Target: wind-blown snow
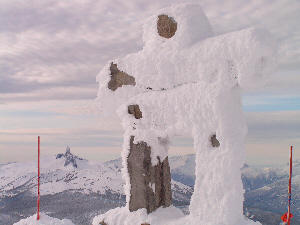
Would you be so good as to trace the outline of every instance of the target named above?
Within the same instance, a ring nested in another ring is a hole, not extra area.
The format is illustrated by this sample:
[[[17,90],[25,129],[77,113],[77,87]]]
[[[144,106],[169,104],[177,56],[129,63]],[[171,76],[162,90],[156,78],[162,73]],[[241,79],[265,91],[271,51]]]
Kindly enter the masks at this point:
[[[246,90],[264,85],[273,71],[277,60],[277,51],[276,44],[270,33],[259,29],[251,28],[218,36],[214,36],[207,18],[199,5],[179,4],[161,10],[151,17],[144,26],[144,49],[137,53],[130,54],[123,58],[109,61],[97,77],[99,84],[99,92],[96,100],[99,107],[108,115],[116,112],[121,119],[125,132],[122,156],[123,160],[123,176],[126,181],[125,191],[128,203],[130,196],[130,182],[126,163],[130,148],[129,143],[130,137],[134,136],[134,143],[143,141],[151,146],[151,158],[153,166],[158,163],[157,156],[162,160],[168,155],[168,146],[160,144],[160,139],[181,135],[194,138],[194,146],[196,154],[195,190],[191,200],[190,215],[169,224],[247,224],[243,217],[243,189],[240,168],[244,165],[245,155],[243,140],[248,129],[243,116],[241,96],[242,90]],[[107,87],[111,78],[110,67],[112,63],[116,64],[119,70],[135,78],[135,85],[124,85],[113,91]],[[166,15],[173,18],[177,23],[178,28],[174,36],[169,39],[160,37],[157,31],[157,25],[158,15]],[[141,214],[143,210],[131,213],[127,212],[127,208],[113,211],[104,215],[116,215],[110,224],[130,224],[125,217],[132,218]],[[128,111],[128,105],[138,105],[142,113],[142,118],[136,120]],[[213,148],[210,138],[215,135],[221,145]]]

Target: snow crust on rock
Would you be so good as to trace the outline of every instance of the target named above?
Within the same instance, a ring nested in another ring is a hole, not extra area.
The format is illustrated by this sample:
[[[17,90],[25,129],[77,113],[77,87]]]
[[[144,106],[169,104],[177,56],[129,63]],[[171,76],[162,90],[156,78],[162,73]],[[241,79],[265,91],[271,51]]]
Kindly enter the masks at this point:
[[[155,37],[150,38],[146,38],[146,44],[142,51],[132,54],[127,55],[125,58],[109,61],[97,77],[100,86],[97,101],[98,107],[108,115],[115,113],[117,108],[135,95],[152,90],[156,90],[171,89],[189,83],[203,82],[210,83],[217,83],[230,86],[239,85],[241,88],[246,89],[264,85],[268,78],[269,74],[273,72],[276,61],[277,50],[275,41],[267,31],[258,29],[251,28],[240,31],[213,37],[213,33],[206,17],[199,5],[185,5],[183,4],[174,6],[169,9],[164,9],[155,14],[144,27],[144,35],[150,33]],[[165,13],[170,11],[176,21],[178,20],[178,28],[174,37],[169,39],[164,38],[159,36],[156,30],[157,15]],[[134,77],[136,84],[135,86],[129,86],[125,85],[115,91],[108,89],[107,86],[110,79],[110,67],[112,62],[117,64],[118,69]],[[190,21],[193,24],[187,28],[179,23],[182,20],[186,20],[185,24]],[[147,42],[159,43],[162,38],[164,45],[156,46]],[[187,9],[198,10],[198,13],[191,12],[189,15]],[[182,36],[186,37],[187,35],[192,37],[179,39],[177,38]],[[182,9],[185,13],[176,15]],[[202,21],[197,25],[196,21]],[[201,31],[202,36],[197,35]],[[182,49],[178,47],[186,46]]]
[[[162,9],[149,18],[147,22],[143,26],[143,40],[145,44],[145,48],[153,49],[155,50],[165,48],[170,50],[173,49],[180,49],[188,47],[199,41],[203,40],[210,37],[214,36],[213,30],[209,22],[200,5],[192,4],[182,4],[180,5],[172,5],[171,7]],[[157,19],[159,15],[166,15],[174,19],[177,24],[176,34],[174,38],[168,39],[162,37],[158,34],[157,29]]]
[[[38,222],[37,219],[37,214],[35,214],[32,216],[25,219],[23,219],[16,223],[13,224],[15,225],[74,225],[74,224],[71,220],[67,219],[64,219],[60,220],[56,218],[53,218],[49,216],[44,213],[40,213],[40,218]]]
[[[143,27],[144,31],[143,39],[146,45],[140,52],[128,55],[121,59],[109,61],[96,78],[99,83],[99,90],[96,102],[106,115],[116,114],[123,120],[122,124],[125,131],[122,155],[123,161],[123,177],[126,181],[125,192],[128,203],[130,196],[130,181],[127,169],[127,159],[130,148],[130,138],[134,135],[134,143],[145,141],[151,148],[151,158],[153,166],[158,163],[157,156],[162,160],[168,155],[168,145],[160,142],[177,135],[181,135],[193,138],[196,155],[195,190],[191,200],[189,219],[183,219],[204,224],[246,224],[243,215],[243,189],[240,169],[243,165],[245,160],[245,153],[243,139],[247,132],[247,127],[243,115],[241,91],[264,85],[273,71],[277,61],[277,48],[274,38],[265,30],[251,28],[214,37],[212,29],[205,14],[199,5],[181,4],[163,9],[150,18]],[[124,85],[113,91],[107,87],[111,77],[110,67],[112,63],[117,64],[118,69],[135,78],[135,85]],[[157,30],[157,16],[162,14],[170,17],[176,21],[178,28],[174,36],[168,39],[159,36]],[[142,113],[142,118],[137,119],[127,111],[130,105],[138,105]],[[124,209],[114,210],[115,220],[119,216],[139,215],[137,213],[127,214],[128,206]],[[220,144],[220,147],[212,147],[211,138],[215,135]],[[197,224],[176,222],[175,224]],[[116,222],[112,224],[125,224]]]

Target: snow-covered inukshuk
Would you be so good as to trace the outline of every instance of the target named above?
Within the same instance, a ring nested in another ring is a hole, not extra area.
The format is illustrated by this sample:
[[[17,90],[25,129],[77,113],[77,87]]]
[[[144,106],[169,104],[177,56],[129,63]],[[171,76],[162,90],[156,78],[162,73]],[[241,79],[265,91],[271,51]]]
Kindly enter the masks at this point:
[[[251,28],[218,36],[214,36],[210,23],[199,5],[179,4],[161,10],[150,18],[143,27],[144,31],[143,38],[145,45],[142,51],[113,61],[109,61],[96,78],[100,85],[97,101],[98,106],[108,115],[115,113],[121,118],[125,132],[122,156],[126,183],[125,191],[127,198],[127,207],[131,212],[145,207],[148,214],[161,206],[168,207],[171,203],[170,169],[167,156],[170,138],[179,135],[193,138],[196,155],[196,178],[194,192],[191,201],[189,218],[195,221],[217,224],[243,224],[243,189],[240,170],[245,161],[245,152],[243,142],[247,129],[243,116],[241,93],[242,89],[249,89],[264,85],[269,75],[275,69],[277,50],[274,40],[267,31]]]

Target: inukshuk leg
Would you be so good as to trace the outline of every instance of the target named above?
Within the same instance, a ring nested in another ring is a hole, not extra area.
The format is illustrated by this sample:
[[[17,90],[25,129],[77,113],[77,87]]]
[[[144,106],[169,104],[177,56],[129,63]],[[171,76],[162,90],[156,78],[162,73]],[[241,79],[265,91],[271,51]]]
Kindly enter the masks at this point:
[[[151,162],[151,147],[146,144],[148,143],[141,141],[143,142],[134,143],[134,136],[131,136],[130,143],[130,150],[127,161],[128,172],[130,177],[131,188],[130,192],[129,211],[135,211],[141,208],[146,208],[147,213],[151,213],[161,206],[166,207],[170,206],[172,204],[171,181],[170,166],[169,168],[168,156],[162,162],[158,156],[158,165],[153,166]],[[128,113],[133,114],[136,119],[142,118],[142,113],[140,110],[138,105],[130,105],[128,108]]]
[[[151,162],[151,147],[145,142],[140,142],[134,145],[134,136],[131,136],[130,141],[130,151],[127,160],[127,166],[130,179],[130,183],[131,187],[130,194],[129,207],[130,211],[135,211],[141,208],[147,208],[147,213],[151,213],[161,206],[166,207],[170,206],[172,204],[171,181],[171,177],[169,164],[167,156],[162,162],[158,156],[158,165],[153,166]],[[110,72],[111,70],[111,79],[108,84],[108,88],[115,91],[124,85],[130,85],[135,86],[135,78],[118,69],[117,64],[111,63]],[[142,119],[142,113],[138,105],[130,105],[128,108],[128,113],[133,115],[137,119]]]

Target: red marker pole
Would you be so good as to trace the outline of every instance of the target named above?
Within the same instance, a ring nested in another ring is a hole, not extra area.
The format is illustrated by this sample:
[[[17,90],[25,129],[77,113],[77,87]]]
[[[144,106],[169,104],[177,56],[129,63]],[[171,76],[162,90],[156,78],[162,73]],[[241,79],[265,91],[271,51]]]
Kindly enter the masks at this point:
[[[291,146],[290,149],[290,165],[289,180],[289,188],[288,192],[289,196],[288,203],[288,211],[287,215],[288,225],[290,225],[290,221],[291,217],[290,219],[291,208],[290,210],[291,204],[291,189],[292,173],[292,154],[293,146]]]
[[[37,220],[41,219],[40,218],[40,214],[39,216],[40,210],[40,136],[38,136],[38,192],[37,207]]]

